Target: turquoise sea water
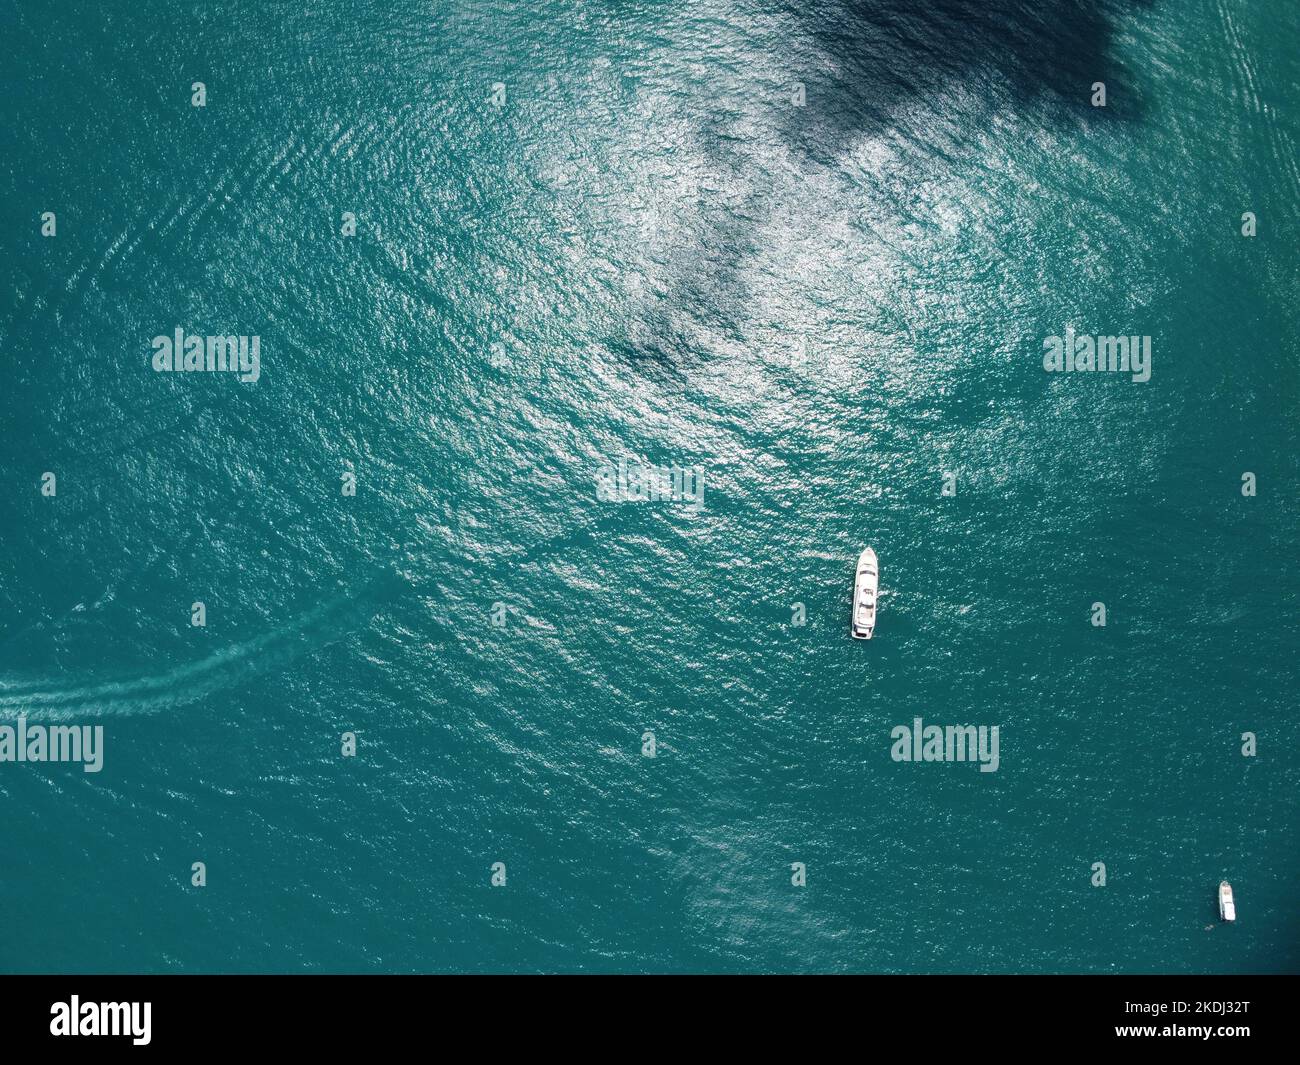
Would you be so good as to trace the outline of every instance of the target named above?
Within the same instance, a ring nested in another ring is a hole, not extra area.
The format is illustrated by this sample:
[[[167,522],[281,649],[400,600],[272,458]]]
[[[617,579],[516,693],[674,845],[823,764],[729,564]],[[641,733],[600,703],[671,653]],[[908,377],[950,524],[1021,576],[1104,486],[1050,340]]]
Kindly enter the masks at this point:
[[[1300,648],[1300,401],[1296,257],[1300,170],[1300,9],[1288,0],[589,3],[363,2],[80,5],[6,0],[0,7],[0,545],[0,719],[104,725],[104,770],[0,762],[0,971],[1228,972],[1300,970],[1297,653]],[[175,330],[261,336],[261,378],[153,372],[151,339]],[[1000,727],[1000,769],[892,761],[890,730],[913,721]],[[1043,371],[1043,341],[1065,331],[1152,336],[1152,378]],[[703,468],[704,506],[597,499],[596,471],[618,461]],[[875,640],[848,638],[852,566],[867,543],[880,554],[883,595]],[[1240,919],[1219,925],[1214,891],[1231,879]]]

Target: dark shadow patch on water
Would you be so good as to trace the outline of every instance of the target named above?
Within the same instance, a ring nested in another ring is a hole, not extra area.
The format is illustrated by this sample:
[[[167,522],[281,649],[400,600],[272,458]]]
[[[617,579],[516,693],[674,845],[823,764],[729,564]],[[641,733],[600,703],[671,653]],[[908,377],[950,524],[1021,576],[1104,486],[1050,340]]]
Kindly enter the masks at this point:
[[[678,361],[682,355],[693,350],[693,345],[669,327],[660,324],[648,325],[655,318],[654,311],[648,310],[644,313],[639,313],[632,319],[630,335],[626,339],[609,341],[608,348],[612,353],[639,371],[654,374],[684,385],[686,379]]]
[[[1117,22],[1134,8],[1149,6],[1152,0],[845,0],[811,4],[791,0],[783,7],[786,25],[794,27],[789,85],[802,81],[808,95],[802,108],[783,95],[775,120],[775,134],[814,166],[837,167],[837,158],[863,138],[897,133],[926,152],[958,153],[968,132],[973,145],[988,114],[1003,110],[1033,114],[1045,125],[1089,127],[1141,120],[1143,108],[1135,76],[1112,55]],[[658,276],[660,292],[646,293],[630,311],[636,340],[616,347],[633,365],[681,368],[707,357],[696,339],[701,332],[735,338],[754,310],[744,268],[755,242],[755,221],[769,214],[773,192],[764,178],[765,162],[746,138],[733,135],[735,116],[723,110],[701,116],[693,133],[700,149],[722,172],[735,175],[734,186],[752,190],[749,202],[737,203],[724,193],[707,194],[691,213],[690,229],[673,235],[677,243]],[[1093,84],[1105,83],[1106,106],[1092,106]],[[929,114],[902,114],[916,104]]]
[[[817,49],[820,65],[804,72],[792,71],[792,79],[806,82],[808,100],[785,125],[790,140],[817,156],[837,151],[859,136],[884,133],[893,125],[898,109],[922,98],[940,105],[954,90],[985,95],[990,107],[1044,106],[1059,118],[1085,123],[1141,119],[1142,107],[1134,76],[1112,54],[1116,20],[1131,8],[1148,5],[1152,0],[930,0],[840,0],[812,5],[793,3],[786,9]],[[1095,81],[1106,84],[1106,106],[1094,107],[1091,101]]]
[[[687,367],[698,363],[705,355],[701,345],[668,326],[661,325],[663,317],[656,307],[643,307],[632,311],[631,333],[628,338],[611,340],[607,344],[608,349],[637,373],[655,378],[668,385],[684,388],[688,384]]]
[[[744,178],[736,184],[744,188],[759,182],[760,192],[739,199],[732,190],[704,190],[697,201],[682,208],[680,224],[660,235],[651,280],[633,300],[628,312],[628,336],[608,343],[612,351],[631,365],[685,383],[684,367],[714,356],[712,349],[741,337],[743,320],[752,312],[745,275],[747,262],[756,253],[754,224],[767,213],[768,192],[762,188],[761,176],[745,172],[750,160],[738,154],[727,158],[726,167]],[[697,150],[711,157],[712,130],[700,129],[694,132]]]

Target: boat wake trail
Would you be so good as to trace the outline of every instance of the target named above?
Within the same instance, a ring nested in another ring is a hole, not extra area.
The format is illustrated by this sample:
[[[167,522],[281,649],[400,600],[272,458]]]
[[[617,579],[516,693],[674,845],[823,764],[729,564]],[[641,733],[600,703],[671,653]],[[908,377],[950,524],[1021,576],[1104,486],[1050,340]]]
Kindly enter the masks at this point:
[[[52,721],[91,716],[121,716],[168,711],[199,701],[212,694],[276,670],[305,655],[313,654],[363,628],[393,593],[400,580],[395,574],[371,582],[358,592],[346,593],[298,616],[285,625],[244,642],[225,647],[206,657],[152,675],[112,678],[82,678],[74,683],[33,680],[13,681],[0,678],[0,719],[19,716]]]

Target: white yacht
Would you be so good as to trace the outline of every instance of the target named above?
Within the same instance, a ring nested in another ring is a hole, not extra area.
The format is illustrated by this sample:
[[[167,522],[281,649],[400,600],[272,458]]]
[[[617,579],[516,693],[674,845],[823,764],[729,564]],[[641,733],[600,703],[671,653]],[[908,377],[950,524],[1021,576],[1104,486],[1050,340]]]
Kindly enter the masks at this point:
[[[872,637],[876,619],[878,580],[878,564],[876,555],[872,547],[867,547],[860,556],[856,572],[851,623],[851,636],[857,639],[868,639]]]
[[[1230,922],[1235,921],[1235,907],[1231,885],[1226,880],[1219,884],[1219,908],[1221,919]]]

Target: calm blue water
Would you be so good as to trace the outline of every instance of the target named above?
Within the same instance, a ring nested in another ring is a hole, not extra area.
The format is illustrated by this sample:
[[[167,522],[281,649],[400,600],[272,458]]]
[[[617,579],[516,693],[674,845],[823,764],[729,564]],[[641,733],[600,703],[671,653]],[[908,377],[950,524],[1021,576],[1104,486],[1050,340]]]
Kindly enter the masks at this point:
[[[104,726],[104,768],[0,762],[0,971],[1300,971],[1297,660],[1300,643],[1300,391],[1296,265],[1300,75],[1297,6],[1284,0],[629,3],[139,3],[106,7],[10,0],[0,5],[0,359],[0,718]],[[1065,331],[1152,337],[1152,379],[1043,371],[1043,342]],[[1000,768],[892,761],[890,730],[913,721],[999,726]],[[260,376],[153,372],[151,339],[175,331],[260,336]],[[704,505],[599,500],[597,471],[617,462],[702,468]],[[870,644],[847,635],[853,563],[867,543],[881,556],[881,620]],[[1237,925],[1217,922],[1215,886],[1228,877],[1237,893]]]

